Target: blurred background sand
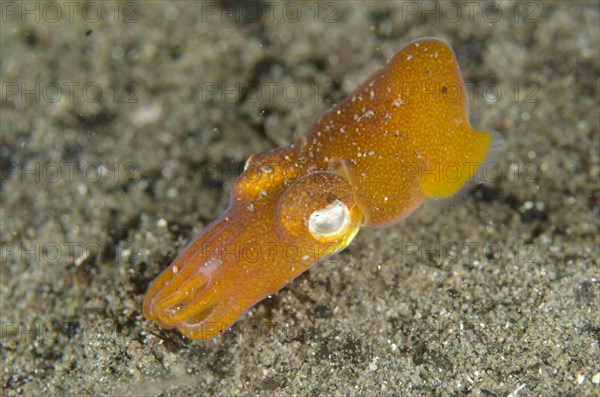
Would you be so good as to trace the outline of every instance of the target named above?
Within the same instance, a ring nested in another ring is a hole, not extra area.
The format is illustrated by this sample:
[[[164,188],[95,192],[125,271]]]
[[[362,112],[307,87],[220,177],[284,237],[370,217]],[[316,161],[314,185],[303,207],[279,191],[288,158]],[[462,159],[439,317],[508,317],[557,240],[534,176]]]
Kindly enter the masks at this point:
[[[596,395],[600,392],[599,171],[599,7],[597,2],[342,2],[226,1],[212,2],[2,2],[0,79],[1,177],[0,189],[2,366],[3,395],[352,395],[473,396]],[[495,170],[469,199],[446,211],[426,206],[402,223],[386,230],[362,230],[348,249],[310,270],[280,292],[256,306],[223,336],[207,342],[189,341],[175,331],[164,331],[141,316],[141,300],[151,280],[166,267],[187,241],[228,206],[230,186],[250,155],[292,143],[316,118],[375,71],[405,43],[421,36],[437,36],[453,46],[469,89],[472,127],[497,133],[506,141]]]

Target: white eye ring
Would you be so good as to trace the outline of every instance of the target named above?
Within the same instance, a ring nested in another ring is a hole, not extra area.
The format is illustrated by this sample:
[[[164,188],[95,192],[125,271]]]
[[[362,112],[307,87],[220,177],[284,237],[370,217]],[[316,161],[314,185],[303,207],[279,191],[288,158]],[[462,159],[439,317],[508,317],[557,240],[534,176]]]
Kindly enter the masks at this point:
[[[350,222],[350,212],[347,206],[339,200],[336,200],[326,207],[316,211],[310,215],[308,224],[309,230],[313,237],[318,240],[328,239],[329,238],[334,237],[346,229]]]

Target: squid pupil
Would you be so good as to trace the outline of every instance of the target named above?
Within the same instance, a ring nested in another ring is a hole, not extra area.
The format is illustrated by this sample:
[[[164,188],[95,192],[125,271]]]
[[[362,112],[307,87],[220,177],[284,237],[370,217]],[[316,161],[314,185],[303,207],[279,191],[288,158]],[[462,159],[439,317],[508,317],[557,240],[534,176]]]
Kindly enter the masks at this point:
[[[312,234],[318,236],[327,236],[338,233],[341,230],[346,226],[349,220],[349,212],[347,206],[339,200],[337,200],[324,208],[316,211],[311,214],[309,220],[309,229]]]

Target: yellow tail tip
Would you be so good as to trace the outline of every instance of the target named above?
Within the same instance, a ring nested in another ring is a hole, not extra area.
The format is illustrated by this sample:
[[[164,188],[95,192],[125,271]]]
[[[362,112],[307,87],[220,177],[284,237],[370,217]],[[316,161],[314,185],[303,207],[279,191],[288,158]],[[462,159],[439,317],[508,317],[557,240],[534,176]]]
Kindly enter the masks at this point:
[[[493,140],[491,135],[485,132],[473,130],[469,128],[459,139],[454,140],[445,147],[443,156],[428,161],[422,174],[421,183],[421,189],[426,196],[432,198],[442,198],[452,196],[466,183],[475,176],[478,168],[484,162]]]

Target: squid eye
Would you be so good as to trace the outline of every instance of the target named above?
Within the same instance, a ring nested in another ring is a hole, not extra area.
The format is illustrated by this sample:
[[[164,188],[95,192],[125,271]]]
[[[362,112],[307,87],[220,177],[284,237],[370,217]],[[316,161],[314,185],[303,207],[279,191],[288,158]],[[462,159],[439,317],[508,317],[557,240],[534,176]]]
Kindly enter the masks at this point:
[[[354,202],[352,189],[345,178],[327,171],[317,171],[301,178],[288,187],[279,198],[274,216],[279,237],[307,247],[315,247],[315,242],[321,253],[328,255],[345,247],[357,233],[362,222],[362,213]]]
[[[315,211],[310,215],[308,224],[309,230],[313,237],[318,240],[328,239],[337,235],[346,230],[347,227],[350,222],[350,212],[347,206],[339,200],[336,200],[324,208]]]

